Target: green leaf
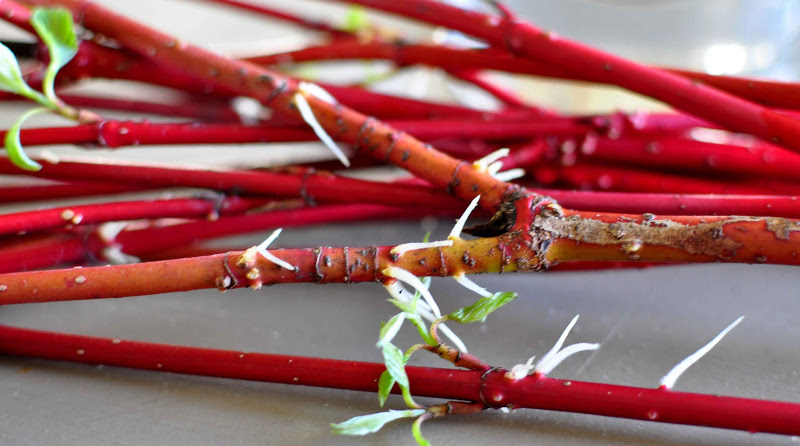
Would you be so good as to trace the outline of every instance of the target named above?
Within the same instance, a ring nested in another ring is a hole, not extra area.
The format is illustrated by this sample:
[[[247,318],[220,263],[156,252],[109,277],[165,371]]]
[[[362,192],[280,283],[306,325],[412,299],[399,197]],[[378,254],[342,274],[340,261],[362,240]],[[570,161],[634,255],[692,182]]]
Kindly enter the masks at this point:
[[[388,301],[397,307],[405,313],[409,314],[416,314],[416,313],[410,304],[408,303],[403,302],[396,299],[388,299]]]
[[[414,324],[423,340],[430,345],[436,345],[437,343],[433,337],[431,336],[425,323],[419,315],[414,310],[410,304],[399,301],[395,299],[389,299],[388,301],[396,306],[405,313],[405,318],[413,324]]]
[[[385,324],[382,327],[379,334],[379,340],[376,345],[379,349],[385,345],[391,342],[399,331],[405,319],[405,313],[399,313],[392,318]]]
[[[409,381],[404,367],[406,362],[403,352],[397,347],[391,343],[387,343],[382,350],[387,371],[401,387],[408,388],[409,386]]]
[[[423,437],[421,431],[421,427],[422,423],[427,418],[420,416],[412,425],[412,433],[415,439],[419,446],[429,446],[432,444],[428,440]]]
[[[359,5],[351,5],[348,6],[343,29],[352,33],[367,28],[369,20],[364,7]]]
[[[384,371],[380,376],[378,383],[378,395],[380,407],[383,407],[396,381],[388,371]]]
[[[395,410],[367,415],[358,416],[339,424],[331,424],[332,432],[336,434],[361,436],[376,432],[389,422],[404,418],[410,418],[417,417],[425,413],[425,409],[418,409],[414,410]]]
[[[447,318],[460,323],[464,323],[483,322],[489,314],[516,298],[518,294],[511,292],[500,292],[488,297],[483,297],[470,306],[465,307],[447,315]]]
[[[34,8],[31,17],[31,24],[41,39],[47,46],[49,50],[50,60],[43,79],[43,91],[49,100],[58,103],[54,90],[55,77],[59,70],[64,66],[74,57],[78,50],[78,40],[74,28],[72,14],[65,8]]]
[[[23,122],[32,116],[41,112],[48,111],[46,108],[36,108],[28,111],[21,116],[11,127],[7,132],[5,137],[4,144],[9,158],[13,164],[22,169],[32,171],[37,171],[41,169],[41,165],[27,156],[23,151],[20,140],[20,133]]]
[[[425,323],[422,319],[418,314],[407,314],[406,317],[417,329],[422,339],[428,344],[434,346],[438,344],[429,331]]]
[[[19,64],[13,52],[0,42],[0,90],[18,94],[22,94],[25,90],[29,88],[23,79]]]

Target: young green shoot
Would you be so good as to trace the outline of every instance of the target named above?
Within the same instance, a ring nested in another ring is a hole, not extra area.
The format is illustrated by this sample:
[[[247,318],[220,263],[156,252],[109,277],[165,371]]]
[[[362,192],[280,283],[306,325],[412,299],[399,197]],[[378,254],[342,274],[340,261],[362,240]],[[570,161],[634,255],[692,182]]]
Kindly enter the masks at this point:
[[[408,295],[408,291],[398,284],[400,290],[394,288],[390,291],[390,295],[400,297],[400,300],[396,297],[388,301],[393,304],[403,311],[404,319],[412,323],[417,329],[423,340],[430,345],[434,346],[438,344],[429,331],[423,319],[423,314],[426,319],[436,320],[427,308],[421,308],[419,305],[420,293],[415,293],[411,300],[406,299],[403,294]],[[386,336],[391,333],[388,328],[385,332],[382,327],[391,324],[391,320],[382,326],[378,347],[381,348],[380,341]],[[389,287],[388,283],[385,287]]]
[[[422,436],[421,430],[421,426],[424,421],[433,416],[429,413],[426,413],[419,416],[412,424],[412,434],[415,440],[419,446],[430,446],[430,442]]]
[[[36,8],[32,11],[31,24],[41,39],[46,45],[49,51],[50,60],[43,79],[43,91],[46,97],[54,104],[60,104],[61,101],[57,98],[54,90],[55,78],[59,70],[63,67],[78,53],[78,40],[74,28],[72,14],[64,8]]]
[[[404,400],[407,406],[413,409],[423,407],[414,401],[410,393],[408,376],[405,371],[405,366],[409,358],[397,347],[390,343],[386,343],[382,348],[382,352],[387,371],[400,388]]]
[[[383,275],[399,280],[413,287],[416,291],[420,293],[435,317],[441,317],[441,312],[431,293],[418,277],[406,270],[398,267],[390,266],[381,271]]]
[[[0,90],[20,95],[37,102],[43,102],[46,100],[44,96],[27,85],[23,78],[22,72],[16,57],[8,47],[0,42]]]
[[[471,305],[455,311],[444,317],[448,320],[452,320],[456,322],[464,324],[478,322],[484,322],[488,315],[515,299],[518,294],[511,292],[499,292],[482,297],[477,301]]]
[[[429,346],[436,347],[440,345],[435,334],[438,328],[449,331],[441,323],[449,319],[463,324],[484,321],[488,315],[516,298],[518,294],[509,292],[492,294],[488,292],[472,305],[462,308],[444,316],[440,314],[437,305],[434,313],[430,306],[430,302],[436,305],[428,289],[430,278],[426,278],[424,282],[409,272],[398,268],[392,270],[388,268],[383,273],[393,278],[385,282],[384,286],[392,297],[389,301],[403,311],[382,324],[376,346],[381,349],[386,369],[378,378],[378,398],[380,407],[384,406],[393,387],[397,384],[400,389],[405,403],[412,410],[400,411],[391,411],[356,417],[339,424],[332,424],[334,434],[363,435],[376,432],[387,423],[396,419],[417,417],[412,426],[412,433],[417,443],[423,446],[431,444],[421,435],[421,423],[435,415],[423,407],[412,399],[405,367],[412,354],[422,348],[422,344],[414,345],[404,353],[392,343],[406,319],[416,326],[422,338]],[[414,296],[397,281],[401,280],[415,287],[416,291]],[[452,335],[453,342],[461,352],[466,352],[466,348],[458,338]],[[422,317],[434,321],[429,332]],[[428,293],[430,300],[420,301]]]
[[[347,12],[345,18],[345,22],[342,28],[343,30],[351,33],[355,33],[367,29],[369,26],[369,19],[365,7],[358,5],[348,5]]]
[[[27,111],[20,116],[12,125],[8,130],[4,139],[4,144],[9,158],[12,163],[24,170],[37,171],[43,167],[40,164],[27,156],[22,147],[20,139],[21,127],[25,121],[34,115],[44,112],[49,111],[48,108],[38,107]]]
[[[362,436],[379,431],[384,425],[392,421],[404,418],[412,418],[421,416],[426,412],[425,409],[415,409],[411,410],[395,410],[367,415],[358,416],[344,422],[336,424],[331,424],[333,433],[344,435]]]
[[[41,169],[41,165],[27,156],[21,147],[20,134],[22,124],[33,115],[50,110],[75,120],[78,115],[73,109],[64,105],[55,94],[55,78],[59,70],[74,57],[78,49],[78,40],[74,29],[71,12],[63,8],[35,8],[32,13],[30,22],[42,41],[46,44],[49,51],[50,59],[43,80],[43,94],[34,90],[24,81],[19,64],[14,55],[6,46],[0,44],[0,89],[25,97],[43,106],[29,111],[20,116],[7,132],[4,142],[9,158],[14,164],[24,170],[37,171]]]
[[[431,322],[435,321],[441,317],[441,313],[437,314],[432,311],[427,302],[423,301],[412,306],[407,304],[414,302],[418,299],[410,297],[411,293],[395,280],[385,282],[384,287],[393,299],[389,301],[408,313],[414,314]],[[440,324],[439,328],[444,335],[449,338],[458,349],[466,352],[467,348],[461,339],[446,326]],[[414,320],[409,318],[412,322]]]
[[[400,330],[405,319],[406,312],[401,312],[393,317],[381,327],[379,335],[379,341],[376,343],[376,347],[381,348],[391,342]]]

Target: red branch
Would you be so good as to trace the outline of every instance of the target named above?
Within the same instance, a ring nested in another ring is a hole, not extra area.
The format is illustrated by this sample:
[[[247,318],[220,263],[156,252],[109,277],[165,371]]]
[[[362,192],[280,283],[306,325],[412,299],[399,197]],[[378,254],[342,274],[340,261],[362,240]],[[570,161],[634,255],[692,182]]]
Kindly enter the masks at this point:
[[[263,204],[266,200],[253,200],[236,197],[221,197],[151,200],[114,202],[86,205],[71,206],[4,214],[0,215],[0,235],[34,231],[60,227],[92,224],[113,221],[158,218],[214,217],[220,214],[230,214],[243,212],[258,205]]]
[[[592,76],[594,72],[586,71],[573,72],[558,66],[533,59],[516,56],[499,48],[491,48],[478,50],[448,47],[440,45],[412,44],[401,41],[384,41],[376,39],[368,42],[356,40],[337,40],[321,45],[288,52],[248,58],[252,62],[267,65],[289,62],[300,62],[326,60],[367,59],[391,60],[401,66],[419,64],[448,68],[492,70],[562,79],[601,83],[608,83],[608,77]],[[800,84],[794,83],[730,76],[715,75],[687,70],[663,67],[662,70],[697,81],[760,104],[778,108],[797,109],[800,102]]]
[[[685,138],[668,137],[652,138],[647,135],[640,136],[627,136],[616,139],[605,137],[599,137],[581,147],[576,157],[614,162],[637,166],[709,174],[720,174],[759,175],[790,180],[797,180],[800,169],[800,156],[759,140],[750,141],[741,144],[721,143],[712,143]]]
[[[527,408],[583,413],[641,420],[790,435],[800,435],[800,404],[681,392],[547,378],[535,375],[517,381],[506,379],[504,369],[492,369],[488,372],[407,366],[406,370],[413,393],[419,396],[480,402],[491,408],[511,407],[516,409]],[[49,332],[0,325],[0,353],[91,364],[100,364],[148,370],[331,388],[376,392],[378,378],[385,368],[384,364],[179,346]]]
[[[23,129],[20,137],[22,144],[27,146],[53,144],[96,144],[101,147],[115,148],[119,147],[158,144],[221,144],[312,141],[319,140],[308,127],[292,126],[250,126],[238,124],[160,123],[106,120],[96,124],[88,124],[69,127],[34,128]],[[548,117],[535,122],[520,120],[455,119],[386,121],[390,125],[423,140],[431,140],[441,138],[478,138],[486,140],[510,140],[548,136],[582,136],[593,129],[579,118]],[[0,130],[0,138],[5,137],[5,132]]]
[[[15,175],[23,174],[52,179],[87,180],[122,183],[133,185],[155,187],[179,186],[205,188],[237,193],[261,195],[272,197],[302,198],[311,203],[368,203],[415,207],[423,203],[434,209],[461,209],[464,205],[452,197],[424,186],[402,185],[359,180],[322,173],[305,172],[299,174],[275,173],[264,171],[246,171],[189,169],[125,164],[109,164],[63,161],[54,164],[42,159],[43,168],[36,172],[23,172],[6,159],[0,159],[0,173]]]
[[[105,183],[84,181],[72,181],[56,184],[0,187],[0,202],[6,203],[19,202],[28,202],[42,200],[51,200],[61,198],[71,198],[100,195],[107,195],[139,191],[145,188],[140,187],[110,183]]]
[[[717,179],[698,178],[689,176],[641,170],[628,167],[618,167],[606,165],[584,163],[568,166],[541,165],[531,169],[531,175],[543,184],[561,184],[572,188],[623,191],[633,192],[676,193],[701,194],[755,194],[800,193],[794,185],[794,190],[787,184],[784,190],[779,191],[765,185],[742,182],[727,182]]]
[[[484,40],[498,48],[503,48],[516,55],[556,66],[572,72],[583,72],[592,78],[630,90],[662,101],[678,109],[719,124],[731,130],[751,134],[795,150],[800,150],[800,122],[761,106],[681,76],[639,64],[595,49],[542,30],[528,23],[517,20],[507,20],[429,0],[410,0],[399,2],[392,0],[346,0],[354,3],[460,31]]]
[[[90,2],[74,0],[35,0],[27,3],[65,6],[69,7],[85,27],[115,40],[125,47],[142,55],[150,55],[152,60],[165,64],[190,76],[213,85],[223,85],[237,94],[252,97],[288,119],[301,119],[295,101],[298,93],[304,97],[319,123],[333,138],[353,144],[367,154],[393,163],[463,199],[471,199],[477,195],[481,197],[480,205],[487,210],[497,209],[511,191],[518,187],[497,180],[487,173],[472,169],[462,169],[464,163],[430,148],[420,141],[381,122],[340,104],[333,104],[315,95],[299,92],[295,81],[249,63],[227,59],[126,18]]]
[[[105,255],[104,250],[113,245],[126,254],[138,256],[171,249],[204,240],[278,228],[286,228],[347,221],[416,218],[428,215],[448,215],[437,212],[428,212],[421,208],[405,209],[374,205],[336,205],[294,208],[289,203],[286,208],[253,214],[226,216],[211,220],[205,219],[165,225],[156,221],[152,226],[139,229],[122,231],[111,240],[94,231],[75,231],[71,233],[57,233],[53,235],[28,237],[23,239],[17,238],[10,244],[0,247],[0,274],[37,269],[67,263],[94,263]]]

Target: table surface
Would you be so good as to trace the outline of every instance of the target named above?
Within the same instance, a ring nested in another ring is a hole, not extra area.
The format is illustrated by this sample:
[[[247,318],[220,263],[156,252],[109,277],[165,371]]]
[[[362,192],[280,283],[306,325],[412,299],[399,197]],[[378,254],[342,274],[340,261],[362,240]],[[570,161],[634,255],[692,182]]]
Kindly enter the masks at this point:
[[[582,316],[567,342],[601,342],[601,350],[571,357],[552,373],[553,377],[654,388],[663,374],[742,314],[746,320],[677,382],[677,390],[800,402],[800,356],[797,351],[800,277],[794,267],[756,265],[706,265],[609,272],[521,274],[474,277],[478,283],[493,291],[516,291],[521,295],[515,303],[491,316],[486,323],[457,328],[472,352],[495,365],[508,367],[547,351],[576,313]],[[375,394],[208,378],[40,360],[0,357],[0,443],[18,445],[81,444],[85,445],[262,444],[326,445],[345,444],[382,445],[411,444],[410,423],[398,422],[367,438],[334,437],[327,424],[379,410]],[[374,346],[380,322],[394,315],[384,290],[375,283],[352,285],[290,285],[220,293],[216,290],[108,300],[3,307],[0,323],[99,336],[219,348],[370,361],[381,361]],[[423,433],[436,445],[462,444],[681,445],[741,445],[790,444],[786,437],[520,409],[508,414],[497,411],[427,422]],[[434,230],[434,237],[446,235],[452,222],[428,219],[420,223],[355,224],[286,230],[275,247],[391,244],[418,240],[425,231]],[[476,298],[450,279],[433,279],[432,291],[443,309],[453,310]],[[156,7],[154,2],[104,2],[137,15]],[[214,10],[204,9],[202,18],[182,21],[186,35],[197,35]],[[417,354],[410,364],[448,366],[431,355]],[[398,339],[399,346],[414,343],[414,333],[405,330]],[[265,234],[234,240],[239,245],[260,243]],[[229,35],[211,28],[204,37],[209,41]],[[401,409],[403,401],[392,395],[388,406]],[[163,1],[164,7],[184,7],[188,3]],[[151,16],[153,24],[168,22],[161,14]],[[6,109],[0,115],[5,123],[13,113]]]

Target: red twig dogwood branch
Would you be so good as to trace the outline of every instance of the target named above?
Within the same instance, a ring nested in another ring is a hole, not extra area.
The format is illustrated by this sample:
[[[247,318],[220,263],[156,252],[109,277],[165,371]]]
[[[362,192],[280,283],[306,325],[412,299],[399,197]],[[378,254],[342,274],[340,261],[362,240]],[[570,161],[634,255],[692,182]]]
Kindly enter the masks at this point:
[[[354,59],[375,60],[390,60],[401,66],[417,64],[475,70],[492,70],[554,78],[599,83],[614,83],[606,76],[597,76],[595,71],[571,71],[557,64],[550,64],[537,59],[526,58],[495,48],[474,50],[427,44],[418,44],[401,41],[374,40],[366,42],[354,39],[340,39],[317,46],[281,53],[249,57],[249,61],[265,65],[272,65],[280,63]],[[763,105],[777,108],[796,109],[800,95],[800,84],[794,83],[711,74],[671,68],[661,68],[666,71],[713,87],[731,94]]]
[[[523,57],[536,59],[573,72],[585,72],[592,78],[628,89],[662,101],[686,112],[719,124],[731,130],[751,134],[796,150],[800,150],[800,122],[766,108],[684,77],[632,62],[566,39],[511,17],[507,18],[495,17],[428,0],[413,0],[400,3],[383,0],[358,0],[351,2],[460,31],[486,41],[493,46],[506,49],[512,53]]]
[[[415,367],[408,366],[406,370],[416,395],[481,403],[487,408],[528,408],[574,412],[667,423],[696,425],[756,432],[796,435],[800,432],[800,404],[739,398],[556,379],[535,375],[519,380],[508,380],[505,369],[492,369],[481,371]],[[4,354],[45,358],[57,360],[187,374],[375,392],[379,376],[385,368],[383,364],[180,346],[48,332],[0,325],[0,351]]]

